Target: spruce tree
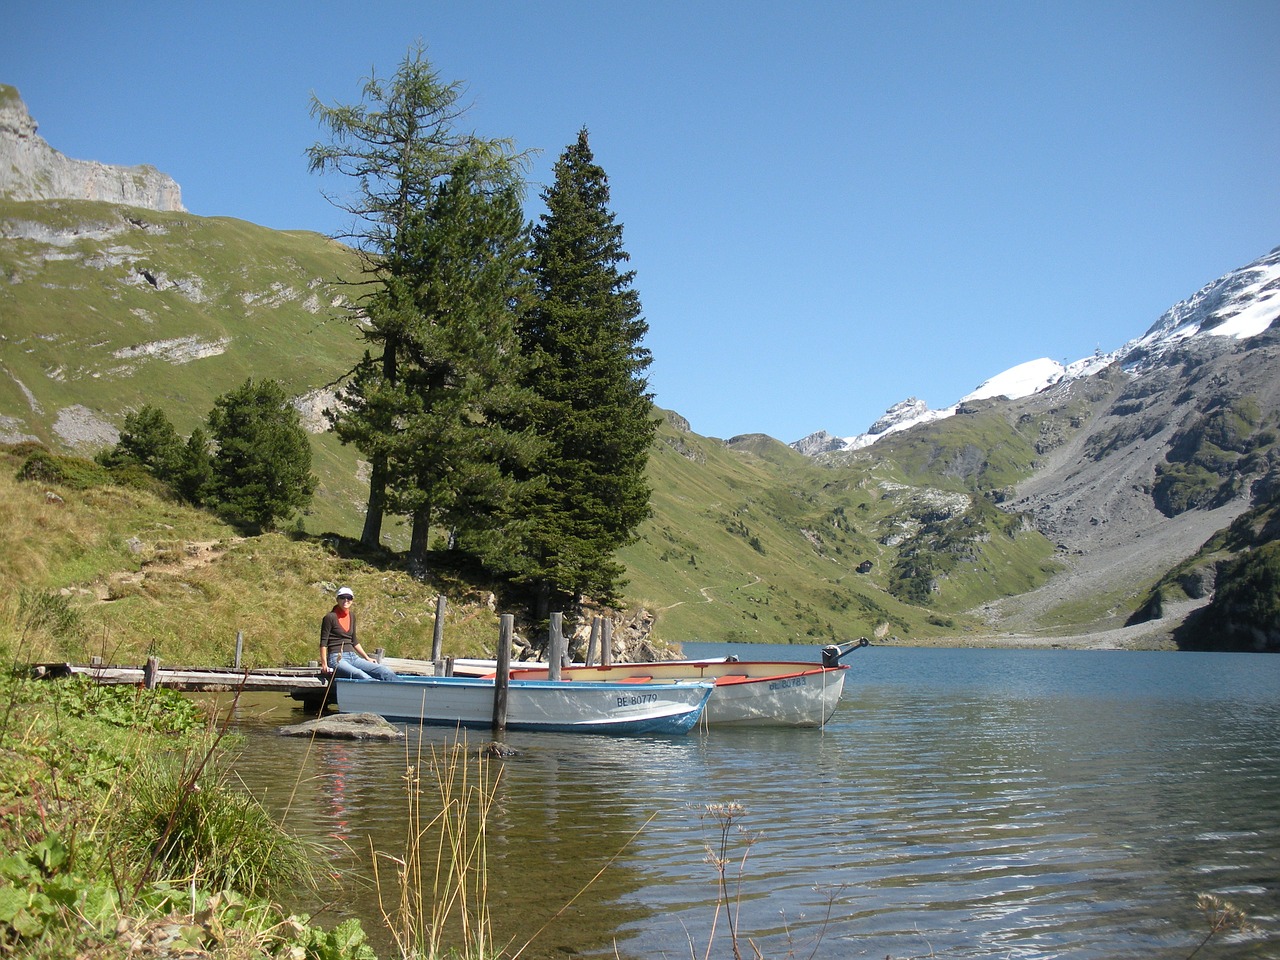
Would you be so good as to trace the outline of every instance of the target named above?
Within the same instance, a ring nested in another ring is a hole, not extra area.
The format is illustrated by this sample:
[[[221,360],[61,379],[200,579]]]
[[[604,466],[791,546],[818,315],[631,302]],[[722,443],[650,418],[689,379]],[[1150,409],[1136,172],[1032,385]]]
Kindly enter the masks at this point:
[[[528,466],[537,447],[534,432],[520,423],[520,415],[530,402],[516,325],[517,310],[528,282],[528,233],[522,210],[523,185],[516,177],[501,182],[482,158],[462,157],[439,183],[419,216],[406,225],[408,275],[414,279],[399,296],[410,314],[402,344],[402,405],[389,451],[390,507],[412,518],[409,560],[413,571],[423,573],[433,525],[468,534],[491,530],[498,518],[512,512],[522,489],[514,471]]]
[[[535,299],[522,335],[534,370],[532,385],[541,400],[530,412],[547,446],[535,469],[545,484],[527,512],[521,578],[534,589],[535,615],[544,620],[553,602],[579,603],[585,594],[605,602],[616,601],[624,570],[614,553],[634,539],[637,526],[650,515],[650,488],[645,471],[657,424],[645,374],[652,357],[642,342],[648,330],[622,241],[622,228],[611,211],[608,180],[603,169],[595,163],[585,127],[554,165],[554,183],[541,194],[547,208],[534,229]]]
[[[106,466],[119,466],[132,463],[140,465],[157,478],[167,483],[172,482],[177,472],[183,456],[183,443],[172,423],[161,409],[145,404],[140,410],[126,414],[118,442],[115,447],[97,458]]]
[[[189,503],[196,506],[205,506],[211,497],[214,483],[213,462],[209,452],[209,438],[201,427],[197,426],[193,430],[182,450],[173,484],[181,496]]]
[[[309,505],[318,481],[311,471],[312,456],[309,438],[301,425],[298,411],[290,404],[282,386],[276,380],[246,381],[242,386],[217,398],[208,418],[210,433],[219,450],[213,464],[211,497],[219,513],[230,520],[261,531],[271,529],[275,521]]]

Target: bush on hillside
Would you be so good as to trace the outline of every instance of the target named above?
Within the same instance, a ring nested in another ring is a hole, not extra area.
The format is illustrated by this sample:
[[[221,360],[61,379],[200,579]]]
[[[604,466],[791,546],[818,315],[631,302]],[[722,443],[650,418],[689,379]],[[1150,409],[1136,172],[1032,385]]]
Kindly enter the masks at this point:
[[[16,475],[19,480],[62,486],[73,489],[82,490],[104,485],[112,482],[111,473],[99,464],[76,457],[57,455],[41,449],[32,452],[27,456]]]
[[[1215,595],[1201,621],[1206,635],[1220,635],[1235,647],[1259,650],[1280,650],[1280,542],[1271,542],[1243,553],[1220,568]]]

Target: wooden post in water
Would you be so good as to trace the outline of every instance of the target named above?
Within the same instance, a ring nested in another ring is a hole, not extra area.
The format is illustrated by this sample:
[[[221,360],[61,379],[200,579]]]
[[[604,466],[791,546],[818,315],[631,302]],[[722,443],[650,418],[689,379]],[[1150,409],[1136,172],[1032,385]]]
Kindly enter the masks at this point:
[[[234,667],[238,670],[241,666],[243,643],[243,635],[241,631],[237,631],[234,658]]]
[[[143,676],[144,688],[148,690],[156,689],[158,682],[158,677],[159,663],[157,657],[152,656],[147,659],[144,669]]]
[[[437,666],[437,673],[440,669],[439,664],[442,658],[444,624],[447,601],[445,595],[441,594],[437,596],[434,625],[432,649],[432,660]]]
[[[500,617],[500,631],[497,654],[497,666],[494,685],[494,702],[492,728],[495,737],[505,731],[506,724],[510,674],[511,649],[514,632],[514,615],[505,614]]]
[[[548,661],[548,680],[561,680],[561,670],[564,657],[565,639],[563,633],[563,613],[554,611],[550,616],[550,624],[547,655]]]
[[[609,618],[604,618],[602,627],[601,648],[601,664],[604,666],[612,666],[612,653],[613,621]]]
[[[587,651],[585,661],[585,665],[590,666],[595,665],[597,653],[599,649],[600,636],[601,630],[601,617],[593,617],[591,625]]]

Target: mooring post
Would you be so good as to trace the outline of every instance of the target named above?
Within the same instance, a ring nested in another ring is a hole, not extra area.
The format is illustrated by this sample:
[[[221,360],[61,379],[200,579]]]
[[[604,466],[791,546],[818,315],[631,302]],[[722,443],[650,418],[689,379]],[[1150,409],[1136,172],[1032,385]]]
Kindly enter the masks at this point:
[[[505,614],[500,617],[500,631],[497,654],[497,666],[494,685],[493,732],[496,737],[505,730],[506,725],[512,640],[514,635],[514,615]]]
[[[548,659],[548,680],[561,680],[561,671],[564,654],[565,641],[563,633],[563,613],[553,611],[550,615],[550,624],[547,655]]]
[[[159,662],[157,657],[152,656],[147,658],[143,673],[144,688],[148,690],[156,689],[158,682],[158,678]]]
[[[437,596],[433,636],[432,653],[432,663],[438,663],[442,657],[443,636],[446,607],[447,602],[445,596],[442,594]]]
[[[595,665],[597,654],[599,648],[601,628],[601,618],[597,616],[592,619],[587,651],[585,661],[585,665],[590,666]]]
[[[237,631],[236,638],[234,658],[234,667],[238,670],[241,666],[243,643],[243,635],[241,631]]]
[[[602,627],[601,648],[601,664],[604,666],[612,666],[612,651],[613,621],[609,618],[604,618]]]

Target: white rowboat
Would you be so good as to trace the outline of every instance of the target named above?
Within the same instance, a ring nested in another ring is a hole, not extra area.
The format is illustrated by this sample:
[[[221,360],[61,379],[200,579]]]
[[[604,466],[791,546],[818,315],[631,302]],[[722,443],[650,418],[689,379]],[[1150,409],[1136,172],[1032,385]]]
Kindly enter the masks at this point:
[[[822,727],[829,721],[841,699],[847,668],[839,659],[868,644],[865,639],[823,647],[821,663],[802,661],[742,661],[734,659],[678,660],[593,666],[573,665],[561,667],[561,680],[574,682],[659,683],[680,679],[711,679],[716,684],[700,721],[709,725]],[[546,679],[550,672],[544,664],[533,668],[513,668],[510,675],[514,679]]]
[[[714,687],[712,680],[682,679],[639,686],[589,681],[571,684],[513,677],[507,688],[506,729],[625,735],[675,735],[687,733],[697,722]],[[392,681],[334,679],[338,708],[343,713],[374,713],[390,720],[449,726],[490,727],[494,717],[495,680],[456,676],[452,677],[413,677]]]

